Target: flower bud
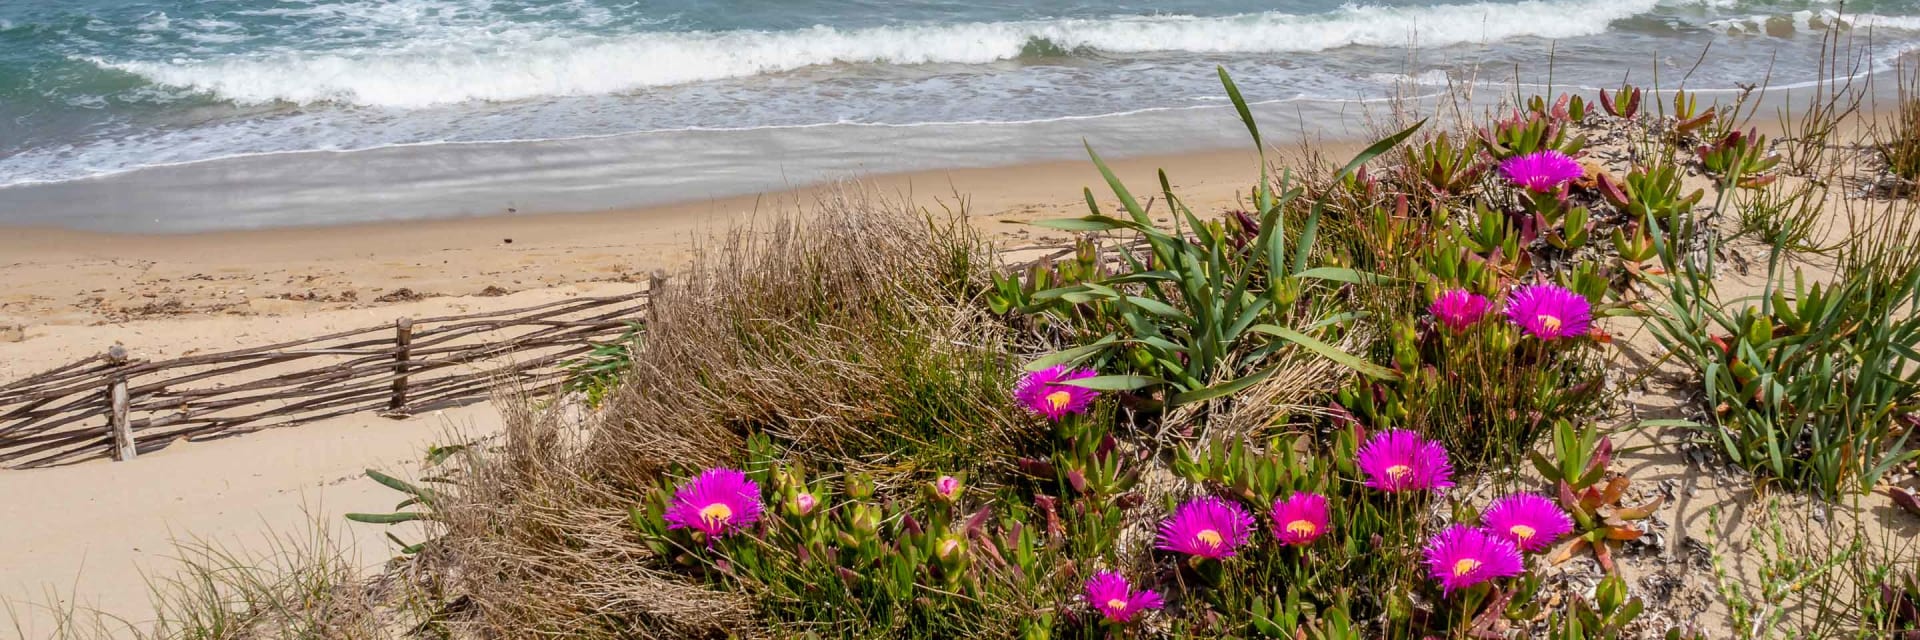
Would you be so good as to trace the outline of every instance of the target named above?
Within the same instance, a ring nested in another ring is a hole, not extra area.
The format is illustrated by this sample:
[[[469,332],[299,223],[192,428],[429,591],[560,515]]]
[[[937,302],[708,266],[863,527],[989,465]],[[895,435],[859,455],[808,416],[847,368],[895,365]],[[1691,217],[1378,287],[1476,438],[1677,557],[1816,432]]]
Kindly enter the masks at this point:
[[[874,483],[868,475],[855,473],[848,475],[845,481],[845,492],[851,498],[857,500],[864,500],[873,496],[874,490]]]
[[[963,489],[963,484],[959,479],[952,476],[944,475],[934,481],[933,486],[934,495],[940,502],[951,503],[955,501]]]

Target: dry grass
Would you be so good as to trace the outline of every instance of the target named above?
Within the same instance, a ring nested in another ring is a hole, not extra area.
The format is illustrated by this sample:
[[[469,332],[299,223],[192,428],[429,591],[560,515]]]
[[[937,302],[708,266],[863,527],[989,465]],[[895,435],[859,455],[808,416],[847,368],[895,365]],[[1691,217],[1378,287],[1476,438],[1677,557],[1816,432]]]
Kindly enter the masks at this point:
[[[167,574],[148,579],[153,601],[153,619],[128,619],[74,605],[72,598],[49,597],[47,601],[70,603],[63,607],[35,612],[8,609],[17,636],[75,640],[126,638],[141,640],[395,639],[414,636],[431,611],[431,602],[400,573],[369,579],[363,573],[353,549],[333,536],[333,523],[314,521],[298,534],[266,534],[265,544],[251,551],[205,540],[180,541],[175,547],[175,561]],[[28,628],[31,618],[51,622],[52,628]]]
[[[506,445],[469,461],[468,482],[442,507],[447,532],[434,555],[468,605],[466,620],[453,626],[480,637],[710,637],[771,635],[751,592],[718,592],[671,571],[673,559],[653,556],[628,525],[629,510],[663,474],[739,462],[746,433],[767,433],[809,466],[831,472],[855,468],[876,474],[883,488],[919,471],[1011,467],[1012,459],[992,454],[1019,450],[1034,435],[1004,398],[1019,364],[1009,356],[1007,330],[964,297],[984,283],[987,249],[964,223],[912,211],[848,190],[817,203],[809,217],[781,216],[737,230],[709,249],[659,297],[622,383],[584,423],[567,419],[567,411],[525,403],[509,409]]]

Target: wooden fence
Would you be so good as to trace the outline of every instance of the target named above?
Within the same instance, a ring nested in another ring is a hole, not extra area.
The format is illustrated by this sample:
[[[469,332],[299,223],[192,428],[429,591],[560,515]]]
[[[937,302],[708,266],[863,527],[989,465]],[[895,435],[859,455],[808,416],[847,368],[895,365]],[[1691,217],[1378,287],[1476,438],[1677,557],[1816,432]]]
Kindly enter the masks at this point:
[[[102,354],[0,386],[0,467],[29,469],[110,456],[124,462],[182,440],[201,441],[369,410],[401,414],[485,399],[497,384],[507,383],[538,392],[565,382],[565,361],[593,349],[593,341],[613,339],[644,319],[649,292],[619,296],[578,298],[507,311],[413,319],[279,344],[151,362],[131,358],[117,345]],[[657,291],[665,279],[656,274],[649,291]]]

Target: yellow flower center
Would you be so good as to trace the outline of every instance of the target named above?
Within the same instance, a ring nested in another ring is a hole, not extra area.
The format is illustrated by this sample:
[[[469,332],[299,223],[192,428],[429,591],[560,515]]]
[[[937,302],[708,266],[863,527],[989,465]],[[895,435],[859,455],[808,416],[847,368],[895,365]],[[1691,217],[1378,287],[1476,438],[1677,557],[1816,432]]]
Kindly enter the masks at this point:
[[[1386,473],[1392,478],[1396,480],[1402,479],[1407,475],[1411,473],[1411,468],[1407,465],[1393,465],[1386,468]]]
[[[1115,598],[1117,599],[1110,599],[1106,604],[1108,608],[1117,611],[1124,611],[1127,607],[1127,601]]]
[[[1481,566],[1481,562],[1477,560],[1469,558],[1460,560],[1455,563],[1453,567],[1453,575],[1459,577],[1467,575]]]
[[[1301,536],[1313,535],[1317,530],[1317,526],[1313,523],[1306,520],[1295,520],[1290,522],[1286,525],[1285,530],[1290,533]]]
[[[700,510],[699,514],[702,520],[711,526],[724,526],[733,516],[733,511],[729,506],[723,503],[714,503]]]
[[[1063,410],[1069,405],[1072,400],[1072,394],[1068,391],[1063,390],[1053,392],[1045,396],[1045,399],[1054,410]]]
[[[1206,544],[1210,547],[1217,548],[1222,544],[1223,539],[1221,535],[1218,531],[1211,529],[1202,529],[1194,535],[1196,539]]]
[[[1523,541],[1531,540],[1537,533],[1535,529],[1529,526],[1523,525],[1515,525],[1510,528],[1510,532],[1514,534],[1519,539]]]
[[[1562,327],[1562,320],[1554,316],[1545,314],[1541,314],[1537,318],[1547,333],[1557,333]]]

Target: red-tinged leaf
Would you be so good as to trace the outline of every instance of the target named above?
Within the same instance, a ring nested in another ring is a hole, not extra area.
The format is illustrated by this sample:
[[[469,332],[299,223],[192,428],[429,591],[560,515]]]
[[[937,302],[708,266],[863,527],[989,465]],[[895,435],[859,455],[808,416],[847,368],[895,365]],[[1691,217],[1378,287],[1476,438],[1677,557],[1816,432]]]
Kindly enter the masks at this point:
[[[1609,574],[1617,573],[1613,562],[1611,546],[1607,543],[1594,544],[1593,547],[1595,557],[1604,571]]]
[[[1630,480],[1624,476],[1617,476],[1610,480],[1601,494],[1601,504],[1605,505],[1616,504],[1622,497],[1626,488],[1630,485]]]
[[[1057,469],[1049,462],[1031,458],[1022,458],[1017,461],[1017,465],[1022,472],[1039,479],[1046,480],[1057,479],[1058,475]]]
[[[1597,513],[1600,507],[1608,503],[1602,500],[1602,495],[1598,489],[1592,488],[1588,488],[1580,494],[1580,506],[1582,510],[1588,513]]]
[[[1896,487],[1889,487],[1886,492],[1896,505],[1913,515],[1920,516],[1920,497],[1916,497],[1915,493]]]
[[[1612,515],[1617,518],[1624,520],[1640,520],[1649,517],[1664,501],[1664,496],[1660,496],[1645,504],[1633,507],[1625,507],[1615,510]]]
[[[1624,541],[1635,540],[1643,536],[1645,532],[1637,528],[1630,526],[1621,527],[1619,526],[1611,526],[1604,529],[1606,539],[1614,541]]]
[[[1547,554],[1550,564],[1555,565],[1562,564],[1571,559],[1573,555],[1583,548],[1589,546],[1589,542],[1583,537],[1573,537],[1559,544]]]

